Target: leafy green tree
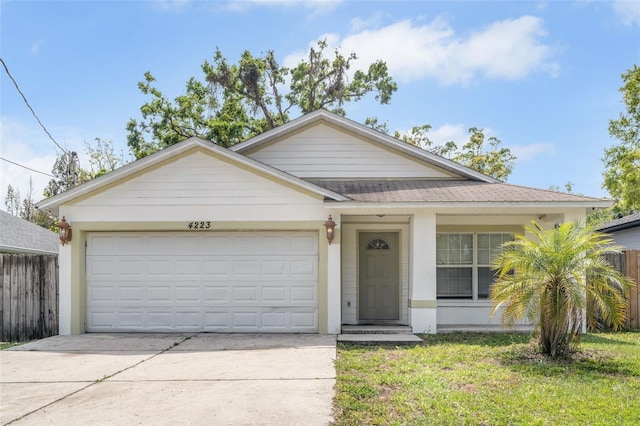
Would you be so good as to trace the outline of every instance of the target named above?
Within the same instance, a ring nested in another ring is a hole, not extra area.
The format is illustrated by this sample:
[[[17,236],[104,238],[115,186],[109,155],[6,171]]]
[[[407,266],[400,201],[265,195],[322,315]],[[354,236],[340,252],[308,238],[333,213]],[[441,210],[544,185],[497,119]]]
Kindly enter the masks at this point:
[[[58,155],[52,169],[52,174],[54,178],[50,180],[44,190],[44,197],[50,197],[59,194],[74,186],[89,180],[89,172],[79,166],[79,161],[75,152],[65,152]]]
[[[126,164],[123,152],[116,154],[113,141],[109,140],[104,140],[100,138],[94,138],[94,146],[85,141],[85,147],[89,160],[91,170],[87,174],[88,179],[91,180],[110,172]]]
[[[564,184],[564,190],[557,185],[550,185],[549,190],[558,192],[562,192],[563,191],[567,193],[573,193],[574,182],[569,181]]]
[[[139,88],[143,94],[151,96],[151,100],[141,107],[142,121],[131,119],[127,125],[127,143],[133,155],[138,159],[194,135],[226,147],[231,146],[289,121],[294,113],[306,113],[322,108],[344,115],[344,103],[356,101],[371,93],[380,104],[389,104],[392,95],[397,89],[397,85],[388,74],[387,65],[381,61],[376,61],[368,67],[367,71],[357,70],[352,72],[351,67],[357,56],[353,53],[345,57],[336,50],[332,58],[328,57],[326,39],[310,50],[307,58],[291,69],[278,64],[273,51],[257,57],[245,50],[237,64],[230,64],[218,48],[211,64],[206,60],[202,66],[206,84],[192,77],[187,83],[185,94],[171,101],[154,85],[155,79],[149,71],[145,75],[145,81],[139,83]]]
[[[5,205],[7,212],[15,216],[19,216],[20,209],[21,203],[21,198],[20,191],[16,188],[14,189],[10,183],[7,188],[7,191],[5,199]]]
[[[622,75],[623,85],[619,90],[623,95],[623,100],[626,109],[617,120],[610,120],[609,125],[609,134],[619,140],[620,144],[605,149],[605,155],[603,159],[605,166],[603,186],[615,200],[617,210],[627,213],[633,210],[640,210],[640,67],[635,65]]]
[[[514,163],[517,158],[508,148],[500,147],[501,141],[495,137],[488,137],[488,148],[485,142],[484,130],[473,127],[469,129],[470,137],[468,142],[462,146],[461,150],[454,155],[454,161],[487,175],[506,182],[513,169]]]
[[[366,72],[357,69],[349,79],[349,71],[353,61],[358,59],[357,55],[353,52],[346,57],[335,50],[333,59],[327,58],[325,54],[327,47],[327,40],[322,40],[317,43],[317,48],[311,48],[307,60],[301,62],[291,70],[291,89],[286,97],[290,104],[298,107],[303,114],[320,109],[325,109],[345,116],[344,103],[359,100],[370,93],[374,93],[374,99],[382,104],[389,104],[392,95],[397,89],[397,85],[389,75],[386,63],[380,60],[371,64]]]
[[[52,169],[52,173],[54,178],[50,180],[44,191],[44,197],[50,197],[56,195],[69,189],[75,186],[93,179],[112,171],[126,163],[123,154],[116,155],[113,141],[99,138],[95,138],[93,146],[85,141],[85,151],[89,157],[90,169],[87,169],[81,166],[76,152],[65,152],[58,155]]]
[[[544,230],[535,222],[525,228],[531,236],[516,236],[515,241],[504,243],[502,253],[494,259],[494,267],[497,271],[497,280],[491,288],[490,297],[494,305],[492,315],[503,307],[502,324],[511,325],[520,320],[526,320],[535,325],[542,353],[552,356],[565,356],[577,347],[584,322],[588,297],[598,310],[604,323],[617,330],[624,325],[627,302],[625,293],[634,283],[611,267],[602,256],[606,253],[619,251],[620,247],[613,245],[612,240],[588,226],[582,226],[574,222],[567,222],[554,229]]]
[[[26,197],[22,198],[19,191],[10,185],[7,188],[7,194],[5,200],[5,204],[8,213],[41,226],[47,229],[51,229],[55,224],[55,220],[45,212],[36,209],[33,197],[33,184],[30,178],[28,192]]]
[[[420,147],[441,156],[449,158],[470,168],[500,180],[506,181],[513,169],[516,158],[508,148],[500,147],[501,141],[494,137],[489,137],[487,145],[483,129],[473,127],[469,129],[470,136],[468,141],[459,149],[455,142],[449,141],[443,144],[436,144],[427,136],[432,127],[428,124],[420,126],[414,126],[409,133],[394,132],[394,137],[416,146]]]
[[[454,141],[449,141],[442,144],[435,144],[428,136],[428,132],[433,128],[428,123],[420,126],[414,126],[409,133],[405,133],[398,131],[394,131],[394,137],[410,144],[420,147],[440,156],[451,158],[455,153],[457,146]]]

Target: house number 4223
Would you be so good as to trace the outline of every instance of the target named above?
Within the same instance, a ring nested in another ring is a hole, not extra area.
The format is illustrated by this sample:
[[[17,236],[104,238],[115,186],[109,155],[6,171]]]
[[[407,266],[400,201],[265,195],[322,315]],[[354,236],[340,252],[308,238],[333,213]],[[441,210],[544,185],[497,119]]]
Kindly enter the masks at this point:
[[[187,225],[189,229],[208,229],[212,226],[210,221],[192,221],[194,222],[189,222],[188,225]]]

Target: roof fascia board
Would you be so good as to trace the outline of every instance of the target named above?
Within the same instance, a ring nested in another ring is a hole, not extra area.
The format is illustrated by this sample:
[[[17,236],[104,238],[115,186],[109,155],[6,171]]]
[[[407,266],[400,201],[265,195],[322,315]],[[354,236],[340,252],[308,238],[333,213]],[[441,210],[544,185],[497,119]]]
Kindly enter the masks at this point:
[[[0,245],[0,253],[6,252],[15,253],[22,253],[43,254],[58,255],[60,252],[45,250],[35,249],[31,248],[14,246],[6,245]]]
[[[368,127],[362,124],[349,119],[329,112],[325,110],[318,110],[302,116],[283,125],[229,148],[234,151],[241,153],[282,137],[315,122],[322,120],[341,128],[359,135],[369,140],[373,140],[387,147],[459,175],[476,180],[492,183],[497,183],[501,181],[461,165],[448,159],[441,157]]]
[[[611,232],[615,232],[632,228],[639,227],[640,225],[640,220],[635,220],[637,221],[633,221],[622,224],[610,226],[605,228],[599,228],[598,230],[601,232],[607,233]]]
[[[336,207],[348,209],[369,208],[387,209],[400,208],[464,208],[468,209],[483,208],[556,208],[560,209],[569,208],[584,208],[589,209],[603,207],[610,207],[610,201],[590,201],[578,202],[574,201],[568,202],[431,202],[427,201],[421,202],[402,202],[390,203],[360,202],[354,201],[338,202],[327,200],[324,204],[328,207]]]
[[[41,209],[55,208],[69,201],[139,172],[143,171],[154,164],[159,163],[198,147],[247,166],[252,169],[257,170],[266,174],[317,194],[338,201],[347,201],[349,198],[296,177],[250,158],[218,146],[212,143],[196,137],[192,137],[181,143],[166,148],[142,159],[130,163],[112,172],[97,178],[57,195],[36,203],[36,208]]]

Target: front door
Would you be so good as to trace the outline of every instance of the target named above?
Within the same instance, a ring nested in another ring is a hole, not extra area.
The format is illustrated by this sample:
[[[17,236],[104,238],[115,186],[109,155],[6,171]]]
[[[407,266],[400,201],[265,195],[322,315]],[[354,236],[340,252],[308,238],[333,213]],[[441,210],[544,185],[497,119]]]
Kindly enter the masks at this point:
[[[399,320],[399,232],[359,232],[359,322],[394,321]]]

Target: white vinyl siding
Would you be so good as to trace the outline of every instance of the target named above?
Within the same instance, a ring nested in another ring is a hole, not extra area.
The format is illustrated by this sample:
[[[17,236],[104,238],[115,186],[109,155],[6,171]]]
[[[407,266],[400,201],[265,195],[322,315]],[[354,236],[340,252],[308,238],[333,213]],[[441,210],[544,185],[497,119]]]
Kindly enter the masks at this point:
[[[640,250],[640,226],[635,227],[610,233],[610,237],[614,240],[616,244],[623,246],[625,249],[636,250]]]
[[[318,332],[318,245],[317,232],[196,232],[117,232],[89,233],[87,240],[87,289],[88,331],[162,331],[277,332]]]
[[[77,202],[73,205],[80,207],[92,207],[129,208],[139,206],[157,206],[166,209],[176,206],[187,206],[195,208],[202,206],[213,206],[220,208],[228,206],[237,209],[243,206],[294,206],[299,209],[306,205],[316,205],[321,203],[321,196],[315,198],[281,183],[215,156],[201,151],[194,151],[154,169]]]
[[[292,135],[286,139],[265,146],[246,155],[252,158],[302,178],[450,178],[454,175],[436,167],[430,167],[407,156],[387,149],[325,124],[319,124]]]

